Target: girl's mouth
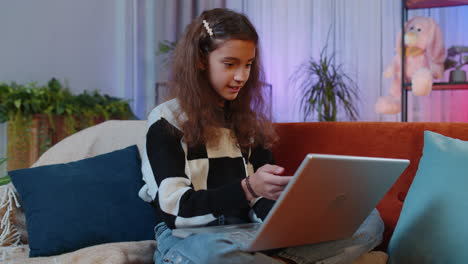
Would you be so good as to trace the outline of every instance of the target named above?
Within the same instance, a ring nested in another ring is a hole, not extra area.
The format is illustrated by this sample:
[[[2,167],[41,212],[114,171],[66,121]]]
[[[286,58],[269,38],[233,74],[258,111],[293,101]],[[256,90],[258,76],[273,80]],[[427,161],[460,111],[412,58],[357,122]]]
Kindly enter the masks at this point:
[[[230,92],[236,93],[239,92],[239,91],[241,87],[239,86],[228,86],[230,85],[226,86],[229,88]]]

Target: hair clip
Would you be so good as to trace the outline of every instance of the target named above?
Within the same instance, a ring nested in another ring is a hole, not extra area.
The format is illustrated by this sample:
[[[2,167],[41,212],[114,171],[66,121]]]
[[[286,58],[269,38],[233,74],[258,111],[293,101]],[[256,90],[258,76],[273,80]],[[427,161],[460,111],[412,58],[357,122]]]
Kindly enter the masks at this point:
[[[203,20],[203,23],[205,28],[207,32],[210,36],[213,36],[213,32],[211,28],[209,26],[208,22],[205,20]]]

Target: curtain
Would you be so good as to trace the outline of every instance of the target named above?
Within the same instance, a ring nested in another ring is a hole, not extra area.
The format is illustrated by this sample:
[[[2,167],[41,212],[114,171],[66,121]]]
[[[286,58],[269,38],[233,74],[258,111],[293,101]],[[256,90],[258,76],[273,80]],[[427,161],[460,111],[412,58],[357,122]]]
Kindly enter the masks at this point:
[[[291,78],[298,66],[309,58],[317,58],[325,45],[336,54],[336,62],[343,65],[343,70],[358,83],[360,100],[355,103],[359,113],[359,120],[365,121],[386,120],[397,120],[397,116],[380,116],[374,112],[374,104],[378,97],[386,92],[385,86],[388,81],[382,79],[382,69],[391,59],[393,55],[394,32],[398,30],[399,1],[371,0],[357,0],[353,1],[339,0],[302,0],[286,1],[276,0],[270,1],[243,1],[242,11],[248,15],[256,26],[261,36],[264,60],[267,79],[273,86],[273,104],[274,120],[278,122],[303,121],[303,115],[300,108],[301,93],[292,85]],[[343,114],[339,114],[338,120],[347,120]]]
[[[380,115],[375,112],[375,104],[379,96],[387,95],[391,80],[383,77],[382,73],[394,56],[396,36],[401,26],[401,1],[375,0],[276,0],[174,1],[159,0],[156,5],[157,12],[156,27],[157,40],[177,40],[186,24],[203,10],[216,7],[227,7],[246,14],[254,24],[260,35],[262,54],[267,82],[272,85],[272,104],[273,120],[277,122],[290,122],[303,121],[303,114],[300,108],[301,93],[292,85],[291,78],[298,66],[309,58],[317,58],[325,44],[336,53],[336,63],[343,64],[343,69],[359,86],[359,99],[356,103],[360,121],[401,121],[400,115]],[[463,109],[466,91],[435,91],[430,96],[414,98],[409,92],[409,121],[468,121],[467,111]],[[468,35],[463,33],[463,25],[467,25],[467,7],[451,7],[451,8],[411,11],[410,17],[418,12],[434,17],[439,21],[446,37],[446,46],[468,44]],[[156,81],[165,81],[164,64],[157,58]],[[340,121],[349,120],[342,112],[337,116]],[[313,117],[309,121],[317,120]]]
[[[379,116],[373,109],[378,96],[386,93],[385,85],[389,85],[388,80],[382,80],[382,69],[392,58],[395,39],[393,32],[398,30],[400,1],[370,0],[347,1],[343,0],[294,0],[290,1],[276,0],[227,0],[225,1],[189,1],[181,3],[180,1],[158,1],[157,30],[159,40],[174,40],[182,33],[182,29],[190,20],[190,14],[199,14],[204,8],[225,7],[244,13],[251,19],[260,35],[263,60],[267,82],[272,85],[272,102],[273,120],[277,122],[302,121],[303,117],[299,106],[301,95],[292,85],[290,80],[299,65],[312,56],[316,58],[328,40],[329,50],[335,50],[337,62],[343,64],[345,71],[358,83],[360,98],[356,103],[359,113],[359,120],[386,120],[397,121],[399,116]],[[165,80],[164,69],[157,71],[157,80]],[[177,15],[181,13],[180,9],[186,10],[181,17]],[[346,116],[340,115],[339,120],[346,120]],[[162,62],[157,61],[161,68]]]

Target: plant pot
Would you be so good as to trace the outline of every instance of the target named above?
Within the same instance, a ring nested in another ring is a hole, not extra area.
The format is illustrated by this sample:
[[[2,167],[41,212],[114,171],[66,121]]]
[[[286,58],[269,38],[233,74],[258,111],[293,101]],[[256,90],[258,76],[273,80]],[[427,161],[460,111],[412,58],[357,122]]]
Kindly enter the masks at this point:
[[[7,147],[7,151],[8,163],[7,161],[8,170],[24,169],[30,167],[33,163],[37,161],[40,156],[52,146],[70,134],[65,128],[63,116],[53,116],[53,125],[46,114],[35,114],[30,121],[21,123],[8,122]]]
[[[453,83],[461,83],[466,82],[466,72],[462,70],[455,70],[450,72],[450,82]]]
[[[33,116],[32,120],[19,123],[20,121],[14,123],[10,121],[8,124],[8,132],[7,136],[8,140],[7,148],[8,166],[8,170],[13,170],[27,168],[31,166],[37,159],[43,153],[55,143],[53,137],[54,132],[51,128],[48,117],[43,114],[37,114]]]
[[[46,114],[35,114],[30,121],[19,123],[8,122],[7,145],[7,155],[8,159],[7,166],[8,171],[12,170],[28,168],[46,151],[51,147],[66,137],[72,134],[88,127],[94,125],[104,122],[106,118],[99,116],[95,117],[89,122],[83,122],[84,118],[74,117],[76,127],[71,131],[67,128],[64,116],[53,116],[51,121]]]

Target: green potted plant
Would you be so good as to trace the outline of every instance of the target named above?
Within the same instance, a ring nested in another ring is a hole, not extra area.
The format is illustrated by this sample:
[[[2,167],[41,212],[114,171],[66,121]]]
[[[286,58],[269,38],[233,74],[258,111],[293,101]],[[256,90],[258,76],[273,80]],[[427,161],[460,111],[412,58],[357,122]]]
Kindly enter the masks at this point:
[[[313,114],[317,114],[318,121],[337,121],[337,115],[339,110],[343,110],[350,120],[357,120],[357,111],[354,104],[358,97],[358,89],[357,85],[343,70],[342,65],[335,62],[335,52],[327,53],[327,45],[324,46],[318,59],[310,57],[305,63],[301,64],[292,76],[293,85],[301,91],[302,95],[300,106],[304,115],[304,121]]]
[[[468,64],[468,47],[464,46],[453,46],[448,49],[447,53],[447,57],[444,63],[445,70],[452,69],[452,68],[455,70],[450,71],[450,82],[458,83],[459,82],[466,82],[467,78],[466,77],[466,72],[460,69],[464,66]]]
[[[0,179],[0,186],[7,184],[10,182],[10,178],[7,174],[6,176],[1,176]],[[7,158],[0,158],[0,168],[2,167],[5,162],[6,162]]]
[[[0,123],[8,121],[8,141],[7,150],[9,159],[8,166],[9,170],[28,167],[44,152],[54,144],[70,134],[108,119],[130,119],[135,118],[129,106],[128,101],[106,95],[102,95],[96,91],[90,93],[86,91],[78,95],[73,95],[68,88],[61,84],[58,80],[53,78],[45,85],[39,87],[36,83],[18,84],[14,82],[10,84],[0,83]]]

